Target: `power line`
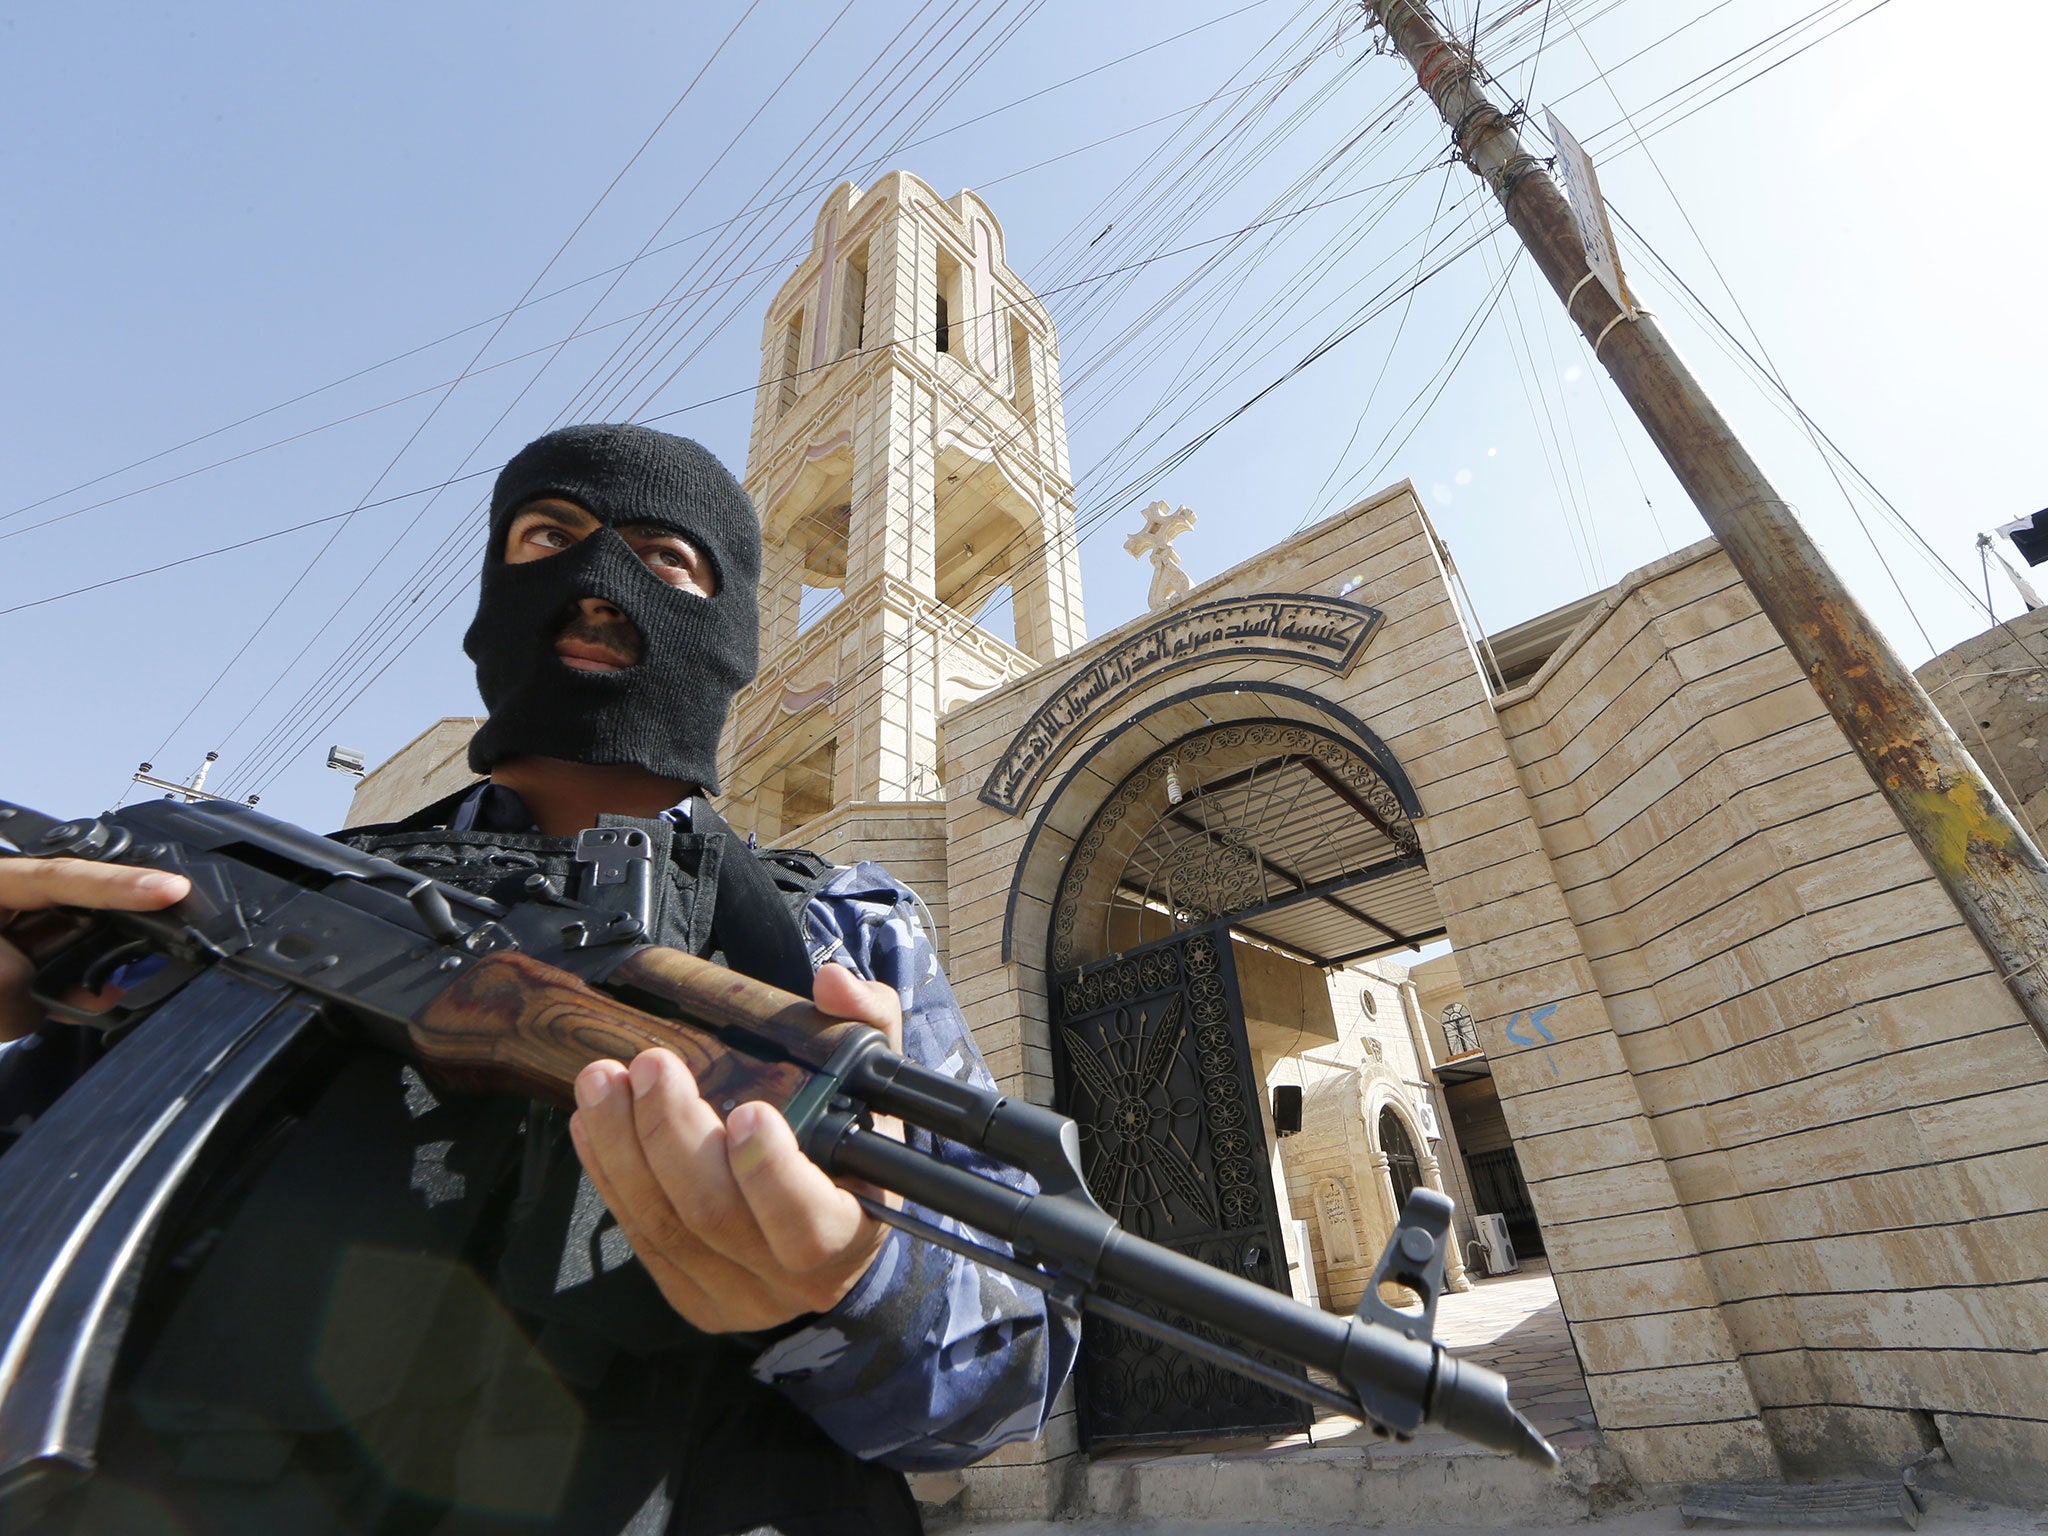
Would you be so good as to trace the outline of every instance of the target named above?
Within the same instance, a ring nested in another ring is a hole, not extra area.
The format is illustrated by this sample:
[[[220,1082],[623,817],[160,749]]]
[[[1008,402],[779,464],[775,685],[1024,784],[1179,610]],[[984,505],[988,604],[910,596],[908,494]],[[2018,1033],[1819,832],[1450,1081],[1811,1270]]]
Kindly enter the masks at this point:
[[[256,760],[265,749],[265,745],[280,728],[289,730],[291,720],[316,707],[323,695],[322,679],[317,679],[302,692],[299,701],[271,731],[266,733],[265,742],[259,742],[258,747],[251,757],[250,762],[245,764],[243,771],[252,771]],[[837,102],[823,113],[816,124],[799,141],[799,148],[829,123],[833,115],[853,94],[866,74],[874,69],[890,56],[893,50],[893,40],[889,43],[885,43],[863,74],[850,83]],[[458,527],[451,532],[441,549],[428,557],[428,561],[422,564],[416,572],[430,582],[440,572],[449,569],[451,562],[451,553],[456,541],[460,536],[462,528]],[[1014,25],[992,48],[985,48],[981,58],[970,60],[946,90],[929,110],[936,110],[950,95],[953,90],[957,90],[960,84],[973,75],[986,61],[992,54],[994,47],[999,47],[1015,29]],[[371,643],[371,637],[378,622],[378,618],[373,618],[359,633],[356,640],[344,649],[343,656],[330,666],[324,677],[332,675],[336,667],[348,667],[350,653],[359,647]],[[513,402],[500,413],[498,419],[473,448],[465,460],[481,450],[490,433],[508,417],[511,411],[539,377],[538,372],[520,392]],[[947,46],[952,33],[960,24],[960,20],[957,16],[948,24],[946,29],[936,32],[930,41],[926,51],[926,56]],[[572,398],[571,402],[556,414],[551,426],[558,424],[570,415],[576,409],[576,399]],[[919,61],[914,56],[906,63],[901,61],[896,65],[891,66],[892,73],[896,68],[915,69]],[[791,162],[797,151],[792,151],[790,155],[786,156],[782,164],[775,172],[770,173],[770,180]],[[978,0],[968,0],[966,11],[961,14],[971,15]],[[812,158],[815,164],[827,151],[822,147]],[[911,107],[907,104],[897,109],[895,116],[899,117]],[[884,91],[879,91],[874,94],[877,101],[885,99],[888,93]],[[613,357],[618,357],[621,350],[629,343],[622,343],[620,347],[614,348]],[[795,176],[807,175],[807,171],[799,170]],[[872,116],[876,108],[871,106],[868,116]],[[1020,19],[1017,25],[1021,25],[1023,19],[1028,19],[1029,11],[1025,17]],[[391,605],[387,602],[385,610],[380,610],[380,617],[382,611],[388,611]],[[721,322],[720,328],[731,319],[730,313],[726,322]],[[679,282],[688,280],[688,272]],[[670,323],[672,329],[676,322],[673,318]],[[997,14],[991,10],[990,18]],[[731,266],[733,262],[727,261],[727,267]],[[705,258],[699,258],[699,266]],[[905,22],[906,28],[912,23]],[[926,10],[931,0],[927,0]],[[600,365],[601,373],[605,365]],[[591,386],[585,385],[585,391]],[[910,131],[915,131],[916,124]],[[732,313],[737,313],[736,306]],[[987,25],[985,20],[982,25]],[[764,283],[768,280],[763,278]]]
[[[1170,454],[1155,473],[1184,460],[1202,447],[1227,425],[1241,416],[1254,405],[1330,351],[1332,347],[1358,328],[1363,319],[1353,322],[1345,329],[1315,349],[1278,379],[1267,385],[1230,413],[1198,434],[1194,438]],[[1075,537],[1077,543],[1087,535],[1082,529],[1090,525],[1098,526],[1110,515],[1129,502],[1127,496],[1122,503],[1112,499],[1124,494],[1126,487],[1119,487],[1104,500],[1102,506],[1076,520],[1077,526]],[[855,677],[842,684],[842,688],[849,690],[858,686],[860,681],[881,667],[891,664],[893,653],[885,649],[881,655],[871,659],[860,668]],[[375,674],[364,680],[351,696],[337,707],[335,714],[345,707],[396,662],[397,654],[385,658],[384,664]],[[1420,280],[1426,281],[1450,262],[1476,246],[1475,240],[1425,274]],[[1015,551],[1018,546],[1031,540],[1033,535],[1021,533],[1007,543],[1005,555]],[[433,618],[446,611],[461,594],[459,590],[451,592],[435,612]],[[280,763],[261,782],[264,786],[273,781],[277,773],[282,772],[284,764]],[[794,729],[796,721],[788,721],[776,729]],[[763,748],[764,743],[758,742],[753,744],[757,752]],[[1053,540],[1039,540],[1040,548]],[[985,604],[981,612],[986,613],[987,608]],[[423,627],[412,638],[423,632]],[[1055,532],[1053,539],[1061,537]]]
[[[974,69],[980,67],[980,60],[969,66],[969,68],[961,73],[954,81],[949,90],[957,89],[960,84],[971,75]],[[307,695],[303,696],[310,701],[316,690],[309,689]],[[927,110],[936,110],[937,104],[935,103],[933,107]],[[999,38],[997,46],[999,46],[1001,41]],[[985,53],[984,59],[988,56]]]
[[[36,608],[173,569],[352,517],[360,512],[408,500],[458,482],[448,481],[438,485],[418,488],[376,501],[362,503],[351,509],[304,521],[279,529],[76,588],[0,609],[1,616]],[[460,476],[456,480],[468,480],[496,472],[485,468]]]
[[[1412,309],[1414,293],[1419,290],[1411,289],[1403,304],[1401,316],[1384,357],[1344,446],[1337,455],[1310,505],[1296,525],[1296,533],[1319,519],[1318,515],[1339,469],[1355,444],[1374,403],[1406,328]],[[1433,233],[1442,213],[1444,198],[1448,191],[1457,165],[1454,160],[1446,162],[1444,176],[1425,237]],[[1418,277],[1427,251],[1417,261]]]
[[[8,520],[315,397],[499,321],[631,267],[632,260],[593,272],[568,284],[393,355],[210,430],[0,514],[0,523]],[[1156,41],[892,150],[892,155],[921,147],[1213,27],[1274,1],[1253,0]],[[658,255],[716,233],[756,210],[746,206],[732,217],[645,252],[643,256]],[[833,184],[830,180],[814,182],[779,199],[775,207]],[[884,157],[850,167],[848,174],[861,175],[883,162]],[[998,178],[982,185],[993,185],[1006,178]]]
[[[1733,74],[1747,56],[1784,37],[1791,36],[1846,8],[1854,0],[1833,0],[1810,13],[1660,96],[1640,110],[1647,115],[1667,101],[1660,116],[1649,116],[1646,138],[1671,128],[1771,73],[1888,5],[1892,0],[1876,0],[1868,8],[1771,63],[1709,95],[1711,77]],[[1624,125],[1617,122],[1586,136],[1587,148],[1605,147],[1599,142]],[[1698,84],[1700,89],[1676,103],[1669,100]]]
[[[1321,353],[1316,353],[1304,359],[1292,370],[1280,380],[1271,385],[1247,402],[1236,411],[1201,435],[1199,439],[1188,445],[1184,445],[1184,450],[1176,450],[1176,456],[1169,456],[1173,462],[1181,462],[1186,455],[1199,450],[1200,446],[1214,436],[1216,432],[1221,430],[1230,420],[1234,420],[1244,410],[1249,408],[1260,398],[1281,383],[1284,383],[1287,377],[1291,377],[1301,369],[1313,363]],[[1100,283],[1104,277],[1114,276],[1117,272],[1127,270],[1132,266],[1146,264],[1154,260],[1160,259],[1160,255],[1172,253],[1157,253],[1134,263],[1126,263],[1105,273],[1092,273],[1085,281],[1090,284]],[[745,390],[736,390],[724,395],[714,396],[710,399],[726,399],[738,394],[750,393],[754,386],[750,386]],[[1290,210],[1286,217],[1294,217],[1311,210],[1308,208]],[[384,667],[380,668],[377,675],[381,675],[395,660],[395,656],[385,660]],[[661,419],[666,416],[677,414],[679,412],[664,412],[652,419]],[[692,406],[679,409],[692,409],[699,405],[710,403],[710,400],[697,402]],[[435,614],[445,611],[447,604],[443,603],[440,608],[434,610]],[[1133,226],[1126,224],[1125,229],[1126,237],[1130,234]],[[1222,237],[1227,238],[1241,237],[1242,231],[1236,232],[1234,237]],[[362,689],[358,688],[353,696],[359,697]],[[419,596],[415,595],[414,601],[418,602]],[[1197,242],[1197,244],[1206,244],[1211,242]],[[1076,287],[1082,286],[1077,282]],[[342,707],[346,707],[345,701]],[[431,621],[431,614],[428,620]],[[373,677],[370,681],[374,681]]]
[[[527,301],[580,233],[692,93],[719,56],[758,7],[762,0],[749,0],[746,8],[685,88],[578,221],[523,292],[514,310]],[[162,756],[172,740],[225,679],[353,521],[354,511],[339,521],[332,532],[221,669],[167,734],[152,757]],[[373,481],[361,502],[367,502],[401,459],[502,332],[507,321],[499,321],[457,381],[448,388]]]
[[[344,702],[344,709],[346,709],[346,702],[352,702],[352,698],[356,698],[362,692],[362,688],[367,688],[371,682],[375,682],[375,678],[378,676],[383,676],[383,672],[387,672],[395,660],[395,656],[404,647],[393,647],[393,654],[385,660],[385,665],[383,668],[379,668],[379,672],[370,678],[368,678],[358,686],[350,698],[351,699]],[[453,606],[453,602],[461,595],[461,590],[463,590],[463,586],[455,586],[455,584],[451,584],[451,588],[453,588],[440,604],[432,613],[428,619],[428,623],[441,612],[446,612],[446,608]],[[1233,420],[1235,418],[1235,414],[1233,414],[1233,418],[1228,418],[1223,422],[1209,428],[1207,433],[1202,435],[1202,442],[1206,442],[1206,440],[1218,432],[1227,424],[1227,420]],[[1016,553],[1016,548],[1024,539],[1028,539],[1028,535],[1020,535],[1019,539],[1014,539],[1006,549],[1006,557],[1012,553]],[[427,627],[423,623],[417,627],[413,637],[406,642],[406,647],[410,647],[410,643],[412,643],[412,639],[418,639]],[[1085,522],[1100,522],[1103,516],[1102,512],[1098,512],[1098,514],[1093,514],[1089,518],[1085,518]],[[1169,256],[1169,254],[1182,254],[1182,252],[1164,252],[1159,256],[1155,256],[1155,258],[1151,258],[1151,260],[1160,260],[1165,256]],[[813,367],[813,369],[805,369],[804,373],[812,373],[823,367],[829,367],[829,365],[817,365],[817,367]],[[1001,307],[997,307],[997,311],[991,311],[991,313],[1000,313],[1011,306],[1009,305],[1001,305]],[[871,666],[880,666],[886,662],[887,662],[887,657],[883,657],[883,659],[879,659]],[[1104,272],[1104,274],[1098,274],[1098,279],[1094,279],[1094,281],[1100,281],[1100,276],[1112,276],[1113,272]],[[270,782],[270,778],[274,778],[274,772],[271,773],[269,778],[265,778],[262,780],[262,784],[267,784]],[[1077,532],[1077,541],[1083,537],[1085,537],[1085,532]],[[1192,444],[1192,449],[1197,449],[1201,442],[1196,442],[1196,444]],[[1200,244],[1212,244],[1212,242],[1200,242]],[[860,350],[872,350],[872,348],[860,348]],[[282,769],[280,765],[278,770],[275,771],[280,773]],[[1090,279],[1083,279],[1083,284],[1086,281],[1090,281]],[[653,418],[653,420],[662,420],[662,418]],[[1296,372],[1300,366],[1301,365],[1296,365]],[[1370,190],[1370,188],[1362,188],[1362,190]],[[1079,287],[1079,283],[1075,283],[1075,287]],[[1253,403],[1253,401],[1247,401],[1247,407],[1249,403]],[[1181,456],[1186,458],[1186,453]],[[1110,510],[1116,510],[1116,508],[1110,508]],[[1225,236],[1225,238],[1229,238],[1229,236]],[[1262,391],[1262,393],[1266,393],[1266,391]],[[688,410],[688,408],[684,408],[684,410]],[[317,731],[315,731],[315,735],[317,735]]]
[[[1222,425],[1220,421],[1216,426],[1212,426],[1212,428],[1208,428],[1208,432],[1204,432],[1194,444],[1188,444],[1188,449],[1179,457],[1186,457],[1186,453],[1192,453],[1192,451],[1198,451],[1202,445],[1202,442],[1206,442],[1210,436],[1214,436],[1214,432],[1221,429]],[[1092,279],[1089,281],[1098,281],[1109,274],[1114,274],[1114,268],[1112,268],[1112,272],[1096,272],[1096,274],[1092,274]],[[354,692],[354,696],[360,696],[360,688],[356,688],[356,692]],[[1312,356],[1304,362],[1313,362],[1314,358]],[[1233,231],[1233,236],[1237,233],[1241,233],[1241,231]],[[1198,242],[1198,244],[1208,244],[1208,242]],[[1296,365],[1296,370],[1299,367],[1303,367],[1303,365]],[[341,706],[346,708],[346,700],[344,700],[344,705]],[[1238,412],[1233,412],[1233,419],[1237,413]],[[743,391],[735,391],[735,393],[743,393]],[[1247,407],[1251,402],[1252,401],[1247,401]],[[446,604],[442,604],[443,609]],[[1156,255],[1153,260],[1158,257]],[[1288,375],[1288,377],[1292,377],[1292,375]],[[655,420],[659,420],[659,418],[655,418]],[[1231,420],[1231,418],[1227,418],[1227,420]],[[453,602],[453,598],[451,598],[451,602]],[[389,662],[387,662],[387,666],[389,666]]]

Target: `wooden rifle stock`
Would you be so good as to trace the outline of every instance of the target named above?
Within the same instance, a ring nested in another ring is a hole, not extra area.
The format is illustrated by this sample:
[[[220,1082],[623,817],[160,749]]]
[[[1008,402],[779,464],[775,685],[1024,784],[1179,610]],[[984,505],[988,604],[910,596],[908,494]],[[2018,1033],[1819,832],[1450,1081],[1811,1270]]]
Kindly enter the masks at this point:
[[[785,1111],[849,1032],[872,1027],[830,1018],[800,997],[677,950],[649,946],[628,957],[608,978],[608,985],[641,995],[679,1019],[644,1010],[523,953],[505,951],[474,962],[424,1010],[408,1029],[410,1052],[452,1086],[477,1091],[513,1092],[572,1107],[574,1078],[587,1063],[600,1059],[629,1060],[657,1045],[674,1051],[695,1077],[702,1096],[723,1115],[742,1102],[761,1100]]]

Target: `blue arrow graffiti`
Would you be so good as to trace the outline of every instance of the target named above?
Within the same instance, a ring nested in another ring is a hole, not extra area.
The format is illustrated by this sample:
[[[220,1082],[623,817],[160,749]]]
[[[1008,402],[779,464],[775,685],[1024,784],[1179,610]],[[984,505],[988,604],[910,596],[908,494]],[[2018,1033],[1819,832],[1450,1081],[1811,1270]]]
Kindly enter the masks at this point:
[[[1555,1043],[1555,1038],[1543,1021],[1556,1012],[1559,1004],[1551,1003],[1530,1011],[1528,1015],[1528,1024],[1540,1035],[1543,1042]],[[1540,1043],[1537,1039],[1517,1032],[1516,1026],[1524,1017],[1519,1009],[1510,1019],[1505,1031],[1507,1040],[1519,1045],[1532,1046]]]

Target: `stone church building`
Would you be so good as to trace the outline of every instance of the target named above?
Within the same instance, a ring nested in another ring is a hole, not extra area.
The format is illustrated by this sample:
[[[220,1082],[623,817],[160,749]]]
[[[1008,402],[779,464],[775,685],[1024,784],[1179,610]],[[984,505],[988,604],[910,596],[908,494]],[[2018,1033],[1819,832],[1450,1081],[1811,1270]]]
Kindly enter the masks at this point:
[[[884,863],[922,893],[959,1001],[1003,1085],[1080,1121],[1096,1195],[1131,1228],[1339,1311],[1355,1306],[1406,1189],[1427,1183],[1459,1201],[1457,1287],[1481,1267],[1474,1214],[1502,1213],[1518,1243],[1546,1253],[1605,1443],[1641,1485],[1890,1473],[1940,1448],[1964,1487],[2018,1502],[2048,1495],[2048,1054],[1717,545],[1696,543],[1557,613],[1485,638],[1454,601],[1449,551],[1403,482],[1091,640],[1084,623],[1055,335],[1047,312],[1006,263],[1002,229],[985,203],[900,174],[825,198],[809,253],[768,306],[746,481],[765,526],[763,669],[732,712],[721,810],[760,841]],[[1095,1328],[1048,1436],[968,1471],[966,1506],[986,1514],[1051,1512],[1084,1451],[1299,1427],[1292,1404],[1146,1342]],[[352,820],[377,820],[460,784],[469,719],[441,721],[363,782]],[[1453,952],[1410,969],[1389,959],[1447,937]],[[976,622],[1007,594],[1013,641]]]

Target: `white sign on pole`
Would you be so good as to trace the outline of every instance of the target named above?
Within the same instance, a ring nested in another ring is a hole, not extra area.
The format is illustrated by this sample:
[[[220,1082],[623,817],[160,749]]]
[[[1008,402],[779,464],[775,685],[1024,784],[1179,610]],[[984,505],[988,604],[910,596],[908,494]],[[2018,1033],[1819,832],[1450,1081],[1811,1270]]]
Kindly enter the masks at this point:
[[[1568,130],[1546,109],[1549,134],[1558,151],[1558,160],[1588,266],[1621,309],[1633,319],[1637,309],[1621,274],[1618,252],[1590,157]]]

